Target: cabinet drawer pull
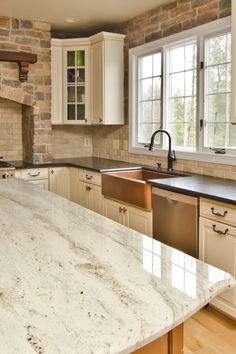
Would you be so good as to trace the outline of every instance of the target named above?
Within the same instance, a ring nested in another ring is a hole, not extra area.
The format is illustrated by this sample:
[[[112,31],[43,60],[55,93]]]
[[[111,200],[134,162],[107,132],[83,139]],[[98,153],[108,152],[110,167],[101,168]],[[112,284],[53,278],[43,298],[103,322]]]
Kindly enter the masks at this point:
[[[90,191],[92,188],[90,186],[86,186],[86,191]]]
[[[218,230],[216,229],[216,225],[212,225],[213,231],[220,235],[224,236],[227,235],[227,234],[229,230],[230,229],[225,229],[225,231]]]
[[[119,207],[119,212],[122,213],[123,212],[124,213],[128,210],[124,207]]]
[[[223,214],[219,213],[220,212],[215,212],[214,209],[216,208],[212,207],[211,210],[213,215],[220,217],[225,217],[227,215],[228,211],[224,211]]]
[[[90,176],[86,174],[86,178],[87,180],[91,180],[93,177],[91,174]]]
[[[34,173],[27,172],[29,173],[27,174],[31,177],[36,177],[40,176],[40,172]]]

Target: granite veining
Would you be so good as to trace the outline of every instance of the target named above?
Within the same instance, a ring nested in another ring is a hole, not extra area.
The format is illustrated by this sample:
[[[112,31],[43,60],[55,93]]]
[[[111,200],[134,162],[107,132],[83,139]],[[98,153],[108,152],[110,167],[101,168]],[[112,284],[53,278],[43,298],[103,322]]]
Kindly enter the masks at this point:
[[[129,353],[159,337],[189,317],[223,290],[235,285],[235,280],[228,274],[136,232],[54,194],[24,181],[12,179],[0,181],[0,353],[9,354],[26,354],[30,353],[49,354]]]

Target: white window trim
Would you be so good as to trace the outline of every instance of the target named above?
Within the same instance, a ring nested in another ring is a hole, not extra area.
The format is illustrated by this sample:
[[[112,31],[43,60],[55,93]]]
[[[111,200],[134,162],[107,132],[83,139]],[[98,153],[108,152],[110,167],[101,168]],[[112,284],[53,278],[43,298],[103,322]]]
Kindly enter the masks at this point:
[[[220,32],[231,27],[231,16],[206,24],[166,37],[162,38],[158,40],[135,47],[129,50],[129,125],[129,152],[135,154],[139,154],[151,156],[166,156],[168,150],[164,149],[160,149],[156,148],[152,153],[147,148],[135,145],[135,135],[137,111],[136,103],[137,91],[137,85],[136,85],[138,69],[138,57],[154,53],[162,48],[177,42],[185,41],[187,38],[196,37],[205,33],[208,37],[211,32],[214,33]],[[215,152],[207,151],[194,152],[175,149],[176,151],[177,159],[182,159],[207,162],[212,163],[216,163],[236,165],[236,156],[228,150],[226,154],[222,155],[215,154]],[[202,92],[202,87],[198,87],[198,95]],[[200,109],[200,115],[203,108],[198,105],[198,109]],[[201,58],[204,53],[200,53]],[[199,134],[199,129],[197,129],[197,134]],[[165,91],[163,87],[163,92]]]

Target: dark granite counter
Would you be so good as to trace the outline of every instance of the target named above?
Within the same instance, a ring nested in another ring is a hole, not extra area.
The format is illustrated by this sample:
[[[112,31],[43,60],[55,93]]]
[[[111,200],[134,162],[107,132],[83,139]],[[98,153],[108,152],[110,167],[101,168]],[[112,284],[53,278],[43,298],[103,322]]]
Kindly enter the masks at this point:
[[[149,181],[153,187],[156,187],[172,191],[194,196],[200,197],[204,197],[229,203],[236,204],[236,181],[206,176],[197,175],[193,175],[189,177],[182,177],[154,180]]]
[[[80,158],[72,158],[56,159],[51,162],[52,163],[36,164],[29,163],[22,161],[11,161],[11,164],[17,169],[35,168],[46,167],[63,167],[69,166],[74,167],[78,167],[98,172],[104,172],[109,170],[130,169],[141,168],[141,165],[133,164],[126,162],[100,158],[90,157],[82,157]]]

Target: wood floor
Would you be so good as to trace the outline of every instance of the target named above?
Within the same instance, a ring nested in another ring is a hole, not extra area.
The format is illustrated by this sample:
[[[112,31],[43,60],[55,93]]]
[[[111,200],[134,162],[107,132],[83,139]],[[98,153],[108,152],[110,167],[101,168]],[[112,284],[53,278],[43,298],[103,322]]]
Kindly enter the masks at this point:
[[[185,343],[184,350],[184,354],[236,354],[236,322],[225,317],[208,307],[203,309],[196,314],[190,319],[185,322],[184,343]]]

